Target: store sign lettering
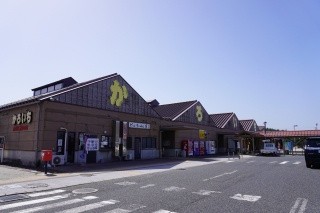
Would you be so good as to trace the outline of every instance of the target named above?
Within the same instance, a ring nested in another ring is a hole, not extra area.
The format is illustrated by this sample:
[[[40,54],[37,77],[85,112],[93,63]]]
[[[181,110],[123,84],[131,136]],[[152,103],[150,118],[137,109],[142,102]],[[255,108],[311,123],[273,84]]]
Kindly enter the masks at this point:
[[[150,124],[143,123],[129,122],[129,128],[144,129],[150,129]]]
[[[110,87],[110,88],[112,94],[110,98],[110,101],[112,105],[117,105],[115,106],[120,107],[122,104],[124,100],[128,98],[128,92],[127,88],[123,85],[121,86],[119,82],[116,79]]]
[[[32,119],[32,112],[30,111],[28,111],[25,113],[14,114],[12,118],[12,124],[14,125],[27,124],[31,123]]]
[[[196,116],[198,121],[201,122],[203,118],[203,116],[202,107],[200,106],[196,106]]]

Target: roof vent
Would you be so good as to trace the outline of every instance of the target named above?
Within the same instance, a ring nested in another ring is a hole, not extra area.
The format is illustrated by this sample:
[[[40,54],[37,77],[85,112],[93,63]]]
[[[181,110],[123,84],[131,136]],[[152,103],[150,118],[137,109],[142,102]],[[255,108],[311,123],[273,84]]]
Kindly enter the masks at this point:
[[[147,101],[148,104],[153,108],[159,106],[159,102],[155,99],[154,99],[150,101]]]

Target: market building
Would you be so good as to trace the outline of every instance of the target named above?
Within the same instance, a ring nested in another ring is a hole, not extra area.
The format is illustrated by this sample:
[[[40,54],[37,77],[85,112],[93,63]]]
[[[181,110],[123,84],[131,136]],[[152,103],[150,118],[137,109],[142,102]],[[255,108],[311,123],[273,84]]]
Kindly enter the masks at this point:
[[[227,132],[223,134],[219,134],[218,141],[219,153],[229,153],[227,152],[235,153],[241,148],[240,145],[241,145],[238,136],[240,132],[244,131],[244,130],[237,116],[234,112],[229,112],[231,113],[226,113],[210,114],[211,118],[218,128],[224,129]]]
[[[118,160],[128,160],[149,159],[165,157],[196,157],[237,151],[238,147],[239,137],[257,126],[251,125],[249,129],[245,131],[235,113],[209,114],[202,104],[196,100],[162,105],[155,99],[147,102],[119,74],[115,73],[110,75],[80,83],[70,77],[32,89],[33,96],[22,100],[0,106],[0,151],[1,158],[8,162],[32,166],[40,166],[42,149],[52,151],[53,155],[52,163],[56,165],[62,165],[66,163],[100,163]]]
[[[57,165],[67,163],[89,163],[106,162],[116,159],[144,159],[160,157],[160,128],[163,118],[117,73],[80,83],[71,78],[64,79],[33,89],[33,96],[16,102],[0,106],[0,135],[5,138],[3,157],[4,161],[16,161],[21,164],[34,166],[39,164],[41,156],[41,150],[53,150],[53,163]]]
[[[162,151],[164,156],[173,156],[192,157],[213,155],[218,153],[219,148],[218,141],[224,138],[224,135],[230,134],[230,130],[217,127],[215,123],[211,118],[207,111],[198,100],[160,105],[154,104],[152,105],[155,111],[164,119],[169,122],[161,126],[160,130],[161,132]]]

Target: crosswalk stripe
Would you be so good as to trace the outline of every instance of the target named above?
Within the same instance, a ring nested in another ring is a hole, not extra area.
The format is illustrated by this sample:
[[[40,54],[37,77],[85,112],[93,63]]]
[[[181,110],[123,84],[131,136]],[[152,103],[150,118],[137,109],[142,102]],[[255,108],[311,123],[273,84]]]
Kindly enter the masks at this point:
[[[284,161],[278,164],[283,164],[281,165],[286,164],[290,161]]]
[[[166,210],[161,210],[163,209],[159,210],[152,213],[175,213],[177,212],[173,212]]]
[[[297,161],[293,163],[293,164],[297,165],[301,163],[300,161]]]
[[[37,197],[47,195],[49,195],[61,193],[66,191],[64,190],[59,189],[59,190],[48,191],[36,193],[34,193],[26,194],[30,197]]]
[[[147,207],[142,205],[136,204],[132,204],[127,207],[125,208],[119,208],[108,211],[105,213],[127,213],[135,211],[139,209],[141,209]]]
[[[106,201],[102,201],[97,203],[93,203],[88,205],[85,205],[74,208],[59,212],[62,213],[78,213],[95,209],[105,206],[110,205],[116,204],[117,203],[121,201],[113,200],[108,200]]]
[[[85,201],[86,200],[90,200],[98,198],[99,197],[91,196],[87,196],[89,197],[84,197],[81,199],[79,198],[70,200],[57,203],[45,205],[37,207],[21,210],[13,212],[10,213],[31,213],[47,209],[49,209],[64,206],[73,204]]]
[[[277,161],[271,161],[273,162],[268,162],[271,164],[277,163]]]
[[[42,203],[50,201],[53,201],[66,198],[69,197],[70,194],[66,194],[62,195],[56,196],[45,198],[39,199],[27,201],[19,202],[5,205],[1,206],[0,205],[0,210],[3,210],[13,208],[25,206],[29,205]]]

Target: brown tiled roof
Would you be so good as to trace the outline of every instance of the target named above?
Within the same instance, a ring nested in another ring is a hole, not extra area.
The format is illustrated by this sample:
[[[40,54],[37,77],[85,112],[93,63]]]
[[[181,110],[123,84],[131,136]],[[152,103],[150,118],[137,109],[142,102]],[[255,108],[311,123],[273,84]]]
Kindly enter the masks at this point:
[[[153,108],[162,118],[173,120],[191,107],[199,101],[193,100],[195,101],[190,101],[177,103],[161,105],[158,106]]]
[[[235,114],[231,112],[232,113],[225,113],[215,114],[211,114],[210,117],[216,125],[216,126],[220,128],[224,128],[224,127],[227,123],[232,117]]]
[[[269,131],[267,130],[266,132],[262,131],[259,133],[264,137],[276,138],[279,137],[320,137],[320,130],[309,130],[291,131]]]
[[[245,131],[250,131],[251,128],[255,121],[252,119],[248,120],[241,120],[239,121]]]
[[[0,106],[0,110],[18,106],[24,104],[31,103],[47,99],[56,95],[70,91],[84,86],[92,84],[96,82],[104,80],[118,75],[119,74],[116,73],[109,75],[91,80],[85,82],[79,83],[74,84],[67,87],[63,88],[62,89],[47,93],[36,96],[34,96],[13,102],[3,105]]]

